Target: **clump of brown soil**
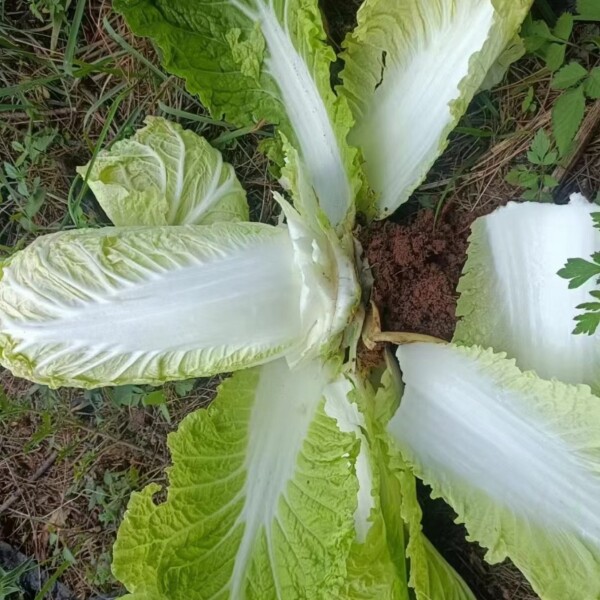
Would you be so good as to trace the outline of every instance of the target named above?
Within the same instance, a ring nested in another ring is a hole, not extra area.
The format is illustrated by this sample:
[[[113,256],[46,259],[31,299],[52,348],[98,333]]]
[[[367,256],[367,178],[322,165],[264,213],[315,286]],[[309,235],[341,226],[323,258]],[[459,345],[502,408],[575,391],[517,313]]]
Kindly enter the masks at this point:
[[[455,329],[456,287],[466,258],[467,240],[474,213],[452,210],[436,219],[433,210],[423,209],[401,224],[388,221],[376,223],[361,235],[365,254],[371,267],[374,278],[372,297],[381,314],[383,328],[390,331],[415,332],[450,340]]]

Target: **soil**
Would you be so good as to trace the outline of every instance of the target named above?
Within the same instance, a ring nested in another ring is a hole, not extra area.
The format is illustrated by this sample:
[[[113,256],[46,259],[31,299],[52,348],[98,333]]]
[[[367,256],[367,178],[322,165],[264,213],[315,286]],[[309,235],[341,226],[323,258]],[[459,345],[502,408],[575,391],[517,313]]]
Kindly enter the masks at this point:
[[[378,222],[362,234],[363,247],[375,280],[372,297],[380,312],[384,329],[394,331],[422,333],[449,340],[452,336],[455,327],[456,287],[466,258],[467,240],[474,213],[449,211],[436,220],[434,210],[422,209],[402,224],[390,221]]]

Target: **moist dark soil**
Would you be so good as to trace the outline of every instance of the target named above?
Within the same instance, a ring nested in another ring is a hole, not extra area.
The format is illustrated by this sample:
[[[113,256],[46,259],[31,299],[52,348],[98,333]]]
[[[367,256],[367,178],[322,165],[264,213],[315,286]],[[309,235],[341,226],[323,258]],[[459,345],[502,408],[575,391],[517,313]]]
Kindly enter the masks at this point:
[[[363,247],[375,280],[372,297],[380,312],[385,330],[421,333],[449,340],[455,329],[456,288],[466,257],[467,239],[474,214],[449,211],[436,220],[434,210],[423,209],[400,223],[389,221],[378,222],[363,233]]]

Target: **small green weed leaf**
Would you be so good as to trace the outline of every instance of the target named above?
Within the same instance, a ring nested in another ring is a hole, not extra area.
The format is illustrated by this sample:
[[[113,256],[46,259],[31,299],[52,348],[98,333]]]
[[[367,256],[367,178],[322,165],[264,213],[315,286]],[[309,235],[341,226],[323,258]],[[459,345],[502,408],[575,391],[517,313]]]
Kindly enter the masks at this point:
[[[565,59],[566,46],[562,43],[553,43],[549,45],[545,55],[545,59],[546,65],[549,70],[553,72],[557,71],[564,63]]]
[[[527,19],[523,25],[522,34],[526,50],[530,53],[534,53],[539,51],[551,41],[555,38],[553,35],[545,21]]]
[[[524,191],[521,195],[524,200],[533,201],[542,200],[542,199],[539,188],[535,188],[537,189],[528,189]]]
[[[530,151],[534,154],[539,157],[543,157],[549,151],[551,147],[551,143],[550,139],[548,135],[544,129],[539,129],[536,133],[530,147]]]
[[[505,179],[509,184],[521,187],[538,189],[539,185],[539,178],[537,174],[529,171],[525,166],[521,165],[520,166],[512,169],[508,172]]]
[[[176,395],[179,397],[184,397],[188,395],[193,389],[196,381],[195,379],[189,379],[191,380],[186,380],[175,382],[174,386]]]
[[[554,135],[560,155],[563,156],[567,153],[583,119],[585,111],[585,97],[583,87],[581,85],[576,88],[566,91],[557,99],[552,110],[552,119]]]
[[[553,30],[554,35],[559,38],[565,41],[568,41],[573,29],[574,21],[573,15],[569,13],[563,13],[558,19],[555,26]]]
[[[594,223],[594,227],[600,229],[600,212],[595,212],[590,214]],[[595,203],[600,204],[600,192],[598,192],[594,201]]]
[[[165,405],[166,401],[164,390],[158,389],[147,394],[142,398],[142,402],[144,406],[154,406]]]
[[[537,131],[533,141],[527,154],[528,160],[533,164],[545,166],[554,165],[558,159],[558,155],[556,151],[551,149],[551,140],[547,133],[542,129]]]
[[[22,176],[20,172],[15,166],[10,163],[6,162],[4,162],[4,170],[6,174],[10,179],[17,180],[22,179],[23,176]]]
[[[42,421],[28,442],[24,445],[23,449],[25,453],[29,453],[40,445],[45,440],[53,435],[55,428],[50,413],[44,412],[42,415]]]
[[[36,187],[38,188],[33,189],[31,193],[26,196],[26,201],[24,209],[25,214],[30,220],[37,214],[44,203],[46,196],[44,189],[40,187]]]
[[[554,89],[566,89],[575,85],[582,81],[588,74],[587,70],[577,62],[572,62],[560,68],[555,74],[550,85]]]
[[[588,311],[600,311],[600,302],[586,302],[584,303],[578,304],[576,308]]]
[[[568,288],[572,289],[576,288],[587,282],[592,277],[600,275],[600,264],[593,263],[581,258],[568,259],[568,260],[565,266],[556,273],[562,278],[570,280]]]
[[[141,398],[144,394],[143,388],[133,385],[124,385],[122,386],[117,386],[112,388],[112,401],[118,406],[135,406],[139,405]]]
[[[596,21],[600,21],[600,2],[597,0],[578,0],[577,5],[577,11],[581,19],[581,20]]]
[[[522,103],[521,108],[521,113],[533,112],[535,111],[534,90],[533,86],[530,86],[527,91],[526,95]]]
[[[600,99],[600,67],[594,67],[590,72],[588,77],[584,85],[585,94],[591,99]]]
[[[543,186],[552,189],[558,186],[559,185],[559,181],[555,178],[550,175],[543,175],[542,180]]]
[[[572,333],[575,334],[582,334],[593,335],[600,324],[600,312],[586,312],[575,317],[576,325]]]

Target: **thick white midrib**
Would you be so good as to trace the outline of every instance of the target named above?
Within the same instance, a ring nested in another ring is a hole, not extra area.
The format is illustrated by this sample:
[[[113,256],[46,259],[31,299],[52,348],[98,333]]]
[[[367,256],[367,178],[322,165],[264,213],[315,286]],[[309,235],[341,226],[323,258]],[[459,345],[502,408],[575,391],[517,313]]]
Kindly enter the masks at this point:
[[[273,523],[278,520],[278,504],[285,497],[288,484],[296,475],[298,458],[321,399],[326,379],[324,369],[314,362],[290,371],[284,358],[262,366],[256,396],[248,428],[248,442],[245,466],[246,470],[245,503],[235,525],[243,524],[244,531],[235,560],[234,567],[229,584],[230,597],[239,600],[245,600],[246,577],[255,549],[257,538],[264,529],[274,581],[280,599],[276,566],[272,547],[271,528]]]
[[[31,303],[44,308],[43,320],[34,321],[20,317],[3,315],[2,331],[20,341],[22,349],[53,344],[75,348],[79,342],[89,348],[103,349],[110,347],[121,352],[190,350],[251,342],[255,344],[272,343],[274,347],[293,342],[300,333],[299,297],[300,293],[300,277],[293,268],[293,252],[286,236],[268,238],[260,247],[238,249],[227,257],[205,264],[191,264],[166,273],[149,273],[146,281],[132,281],[100,290],[91,290],[89,298],[73,304],[71,298],[50,302],[30,286],[22,286],[22,292]],[[242,326],[240,313],[254,308],[247,301],[254,297],[259,303],[254,311],[263,310],[267,314],[253,312],[246,331],[236,329],[236,323]],[[230,328],[225,337],[218,335],[223,326],[211,318],[221,313]],[[14,279],[10,266],[5,269],[6,282]],[[203,321],[203,309],[211,316],[210,322]],[[270,328],[267,321],[275,323]]]
[[[491,388],[489,379],[478,372],[478,367],[473,359],[455,354],[422,353],[418,348],[401,353],[406,388],[400,408],[389,424],[390,431],[414,452],[426,471],[450,471],[455,477],[484,492],[494,502],[515,512],[518,518],[528,520],[544,528],[562,526],[598,545],[600,541],[600,477],[584,470],[585,458],[573,455],[577,448],[571,448],[542,420],[533,418],[536,412],[526,413],[528,397],[518,397],[516,391],[504,391],[496,384]],[[436,371],[432,374],[429,366],[435,358]],[[498,465],[508,451],[507,464]],[[545,491],[544,497],[539,496],[540,488]],[[594,498],[596,506],[589,505]]]
[[[341,378],[325,388],[325,411],[327,415],[335,420],[340,431],[354,434],[360,443],[360,449],[354,466],[358,482],[357,504],[354,515],[356,538],[357,543],[365,543],[371,525],[371,513],[375,506],[373,495],[373,479],[371,465],[369,458],[369,444],[364,432],[366,428],[364,416],[360,412],[357,405],[348,397],[354,387],[347,378]],[[348,468],[352,470],[352,465],[349,460]]]
[[[436,18],[437,28],[433,31],[431,22],[426,23],[427,38],[414,45],[413,56],[387,57],[387,67],[381,84],[374,93],[364,118],[350,135],[350,142],[363,148],[365,168],[372,186],[379,195],[380,210],[394,211],[400,203],[418,184],[437,155],[441,134],[453,120],[449,103],[460,96],[458,85],[467,74],[471,56],[483,47],[493,25],[494,11],[490,0],[453,1],[441,0],[445,8],[445,14]],[[413,10],[427,12],[424,2],[422,6]]]
[[[170,203],[169,210],[168,223],[173,224],[181,204],[181,197],[184,185],[185,163],[186,161],[187,151],[184,140],[179,132],[174,128],[172,128],[173,133],[178,143],[180,150],[177,154],[176,177],[173,193],[173,198]]]
[[[261,2],[257,2],[257,13],[254,18],[259,19],[269,52],[265,62],[266,67],[280,89],[288,117],[298,140],[302,158],[307,167],[321,206],[334,226],[340,223],[346,215],[351,201],[351,188],[337,139],[326,107],[306,64],[294,47],[288,31],[283,28],[271,6],[267,6]]]

